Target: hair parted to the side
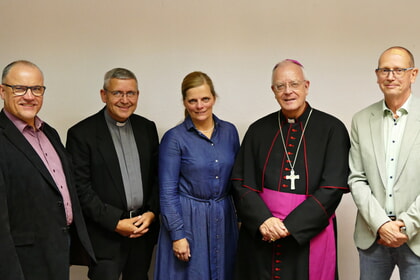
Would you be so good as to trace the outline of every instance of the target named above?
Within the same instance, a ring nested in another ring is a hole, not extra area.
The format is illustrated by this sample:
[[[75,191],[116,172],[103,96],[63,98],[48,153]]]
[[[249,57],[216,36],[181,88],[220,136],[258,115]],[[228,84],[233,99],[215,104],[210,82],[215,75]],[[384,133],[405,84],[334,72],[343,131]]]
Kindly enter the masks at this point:
[[[122,79],[124,80],[133,79],[138,83],[137,79],[134,73],[131,71],[127,69],[123,68],[114,68],[105,73],[104,77],[104,81],[103,88],[105,90],[108,88],[110,80],[113,79]]]
[[[182,96],[183,100],[185,100],[187,95],[187,91],[192,88],[198,87],[203,85],[206,84],[209,86],[211,93],[215,98],[217,97],[212,80],[211,79],[206,73],[199,71],[195,71],[190,73],[185,76],[182,82],[181,88]],[[188,116],[188,113],[186,109],[185,112],[185,116]]]

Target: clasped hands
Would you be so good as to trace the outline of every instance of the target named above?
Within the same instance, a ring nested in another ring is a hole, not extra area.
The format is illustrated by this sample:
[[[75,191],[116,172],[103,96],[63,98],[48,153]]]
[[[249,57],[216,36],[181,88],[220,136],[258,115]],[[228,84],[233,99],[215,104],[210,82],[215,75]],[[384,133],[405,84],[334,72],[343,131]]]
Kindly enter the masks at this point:
[[[285,226],[281,219],[280,219],[276,217],[271,217],[269,218],[263,222],[259,228],[262,238],[263,241],[273,242],[277,240],[278,239],[286,237],[290,235],[290,233]]]
[[[397,221],[391,221],[387,222],[380,227],[378,231],[379,237],[378,244],[389,247],[393,247],[394,248],[399,247],[408,241],[408,236],[405,234],[401,232],[401,227],[405,226],[404,222],[400,220],[395,220]]]
[[[155,216],[153,212],[146,212],[141,215],[131,218],[123,219],[119,221],[115,230],[118,233],[123,236],[131,238],[137,238],[143,235],[149,231],[149,225],[154,221]]]

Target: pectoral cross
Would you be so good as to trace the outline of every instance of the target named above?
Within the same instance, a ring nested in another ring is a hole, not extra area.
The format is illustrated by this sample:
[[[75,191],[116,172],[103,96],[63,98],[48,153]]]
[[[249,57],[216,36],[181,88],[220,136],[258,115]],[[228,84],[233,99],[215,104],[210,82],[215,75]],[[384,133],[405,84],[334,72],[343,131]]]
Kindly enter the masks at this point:
[[[291,180],[291,190],[295,190],[295,180],[298,179],[299,179],[299,175],[295,175],[295,172],[293,168],[290,173],[290,175],[286,175],[285,177],[287,180]]]

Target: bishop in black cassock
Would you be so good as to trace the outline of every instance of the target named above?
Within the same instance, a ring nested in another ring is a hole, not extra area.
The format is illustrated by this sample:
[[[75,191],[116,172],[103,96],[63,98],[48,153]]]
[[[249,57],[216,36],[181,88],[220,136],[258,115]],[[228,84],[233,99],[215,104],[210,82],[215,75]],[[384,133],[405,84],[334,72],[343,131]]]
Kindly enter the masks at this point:
[[[241,224],[235,274],[235,279],[264,280],[268,279],[311,280],[330,280],[338,278],[336,262],[336,226],[334,213],[344,193],[348,192],[347,178],[349,170],[348,163],[349,140],[348,133],[343,123],[333,116],[312,108],[304,101],[303,113],[297,118],[289,119],[283,114],[283,110],[270,114],[258,120],[250,126],[245,136],[232,173],[233,186],[235,201]],[[270,217],[277,217],[283,222],[289,236],[275,240],[264,240],[259,227]]]

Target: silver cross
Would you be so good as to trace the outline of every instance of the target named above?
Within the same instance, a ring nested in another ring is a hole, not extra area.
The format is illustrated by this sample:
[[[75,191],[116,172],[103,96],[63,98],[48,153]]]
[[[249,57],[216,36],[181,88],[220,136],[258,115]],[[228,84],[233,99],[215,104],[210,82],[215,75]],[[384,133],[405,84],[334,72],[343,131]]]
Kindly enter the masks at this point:
[[[290,173],[290,175],[286,175],[286,177],[284,177],[288,180],[291,180],[291,190],[295,190],[295,180],[300,178],[299,175],[295,175],[295,171],[292,169]]]

